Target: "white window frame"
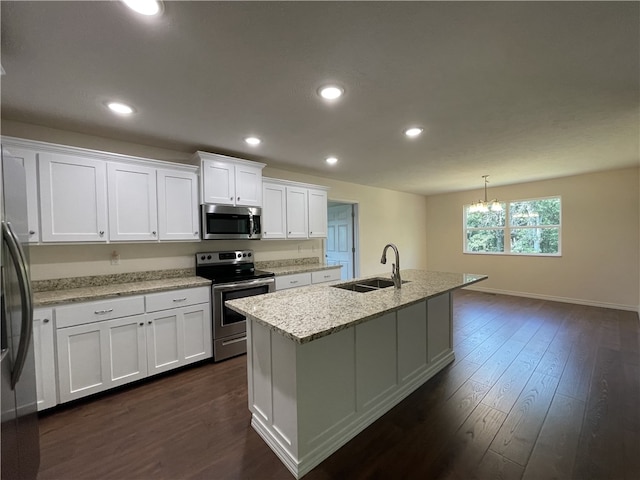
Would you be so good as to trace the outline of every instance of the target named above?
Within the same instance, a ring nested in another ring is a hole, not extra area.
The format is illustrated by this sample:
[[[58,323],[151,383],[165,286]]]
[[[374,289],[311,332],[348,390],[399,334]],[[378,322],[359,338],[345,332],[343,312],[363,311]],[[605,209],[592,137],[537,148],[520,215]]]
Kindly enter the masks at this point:
[[[467,215],[470,204],[463,205],[463,226],[462,230],[463,238],[463,254],[478,255],[522,256],[543,257],[562,257],[562,195],[553,195],[551,196],[539,197],[506,201],[500,201],[505,207],[505,227],[499,227],[473,228],[467,228]],[[560,202],[560,223],[556,225],[532,226],[510,226],[510,204],[535,201],[558,198]],[[529,253],[511,252],[511,230],[532,229],[534,228],[549,229],[554,228],[558,230],[558,253]],[[503,241],[505,252],[467,251],[467,235],[468,231],[481,231],[491,230],[503,230]]]

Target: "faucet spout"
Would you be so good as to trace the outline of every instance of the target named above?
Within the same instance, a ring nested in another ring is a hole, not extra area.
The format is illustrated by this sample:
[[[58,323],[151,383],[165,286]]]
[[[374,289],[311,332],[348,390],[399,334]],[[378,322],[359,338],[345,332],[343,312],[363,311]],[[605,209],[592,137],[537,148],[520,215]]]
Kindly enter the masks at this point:
[[[392,266],[392,273],[391,278],[394,283],[394,288],[398,289],[401,288],[402,282],[400,274],[400,267],[399,252],[397,248],[394,244],[390,243],[384,247],[381,259],[381,264],[386,264],[386,253],[388,248],[392,248],[395,253],[395,262]]]

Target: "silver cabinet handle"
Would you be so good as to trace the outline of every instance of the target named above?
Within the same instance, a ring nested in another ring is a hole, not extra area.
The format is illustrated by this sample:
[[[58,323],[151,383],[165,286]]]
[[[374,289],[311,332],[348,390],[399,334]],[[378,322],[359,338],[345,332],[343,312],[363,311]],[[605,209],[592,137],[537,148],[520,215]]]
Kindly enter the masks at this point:
[[[13,371],[11,373],[11,388],[14,389],[20,378],[26,360],[30,342],[33,334],[33,308],[31,287],[24,252],[21,246],[18,238],[9,222],[2,222],[2,234],[16,271],[19,282],[19,288],[21,300],[21,333],[18,348],[15,359]]]
[[[173,299],[173,302],[179,302],[186,301],[187,299],[187,297],[182,297],[184,298]]]
[[[295,280],[293,280],[289,282],[291,283],[289,284],[296,284],[300,281]]]
[[[328,275],[324,275],[323,278],[329,278],[332,276]]]
[[[108,309],[95,311],[94,310],[94,314],[99,315],[107,314],[108,313],[113,312],[113,308]]]

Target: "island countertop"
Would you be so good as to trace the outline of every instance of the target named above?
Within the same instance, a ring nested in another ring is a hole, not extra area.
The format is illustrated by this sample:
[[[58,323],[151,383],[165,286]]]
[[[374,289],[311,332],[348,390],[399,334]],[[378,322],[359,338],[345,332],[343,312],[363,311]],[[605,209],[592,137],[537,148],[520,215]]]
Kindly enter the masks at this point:
[[[487,275],[427,271],[423,270],[401,270],[401,277],[405,282],[399,290],[392,287],[364,293],[355,292],[330,286],[346,282],[309,286],[227,301],[226,306],[266,326],[299,343],[305,343],[421,301],[487,279]],[[389,278],[389,275],[378,275],[367,278],[378,277]]]

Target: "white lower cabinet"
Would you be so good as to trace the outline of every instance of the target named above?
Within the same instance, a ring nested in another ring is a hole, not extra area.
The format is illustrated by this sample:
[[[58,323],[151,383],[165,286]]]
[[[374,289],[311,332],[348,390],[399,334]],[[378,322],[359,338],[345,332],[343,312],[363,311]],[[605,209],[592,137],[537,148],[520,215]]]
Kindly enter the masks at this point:
[[[199,287],[132,297],[60,307],[56,312],[57,329],[56,334],[58,365],[58,382],[59,398],[61,403],[79,398],[207,358],[212,356],[210,287]],[[95,315],[118,315],[118,312],[134,312],[141,304],[143,309],[139,314],[96,321]]]
[[[57,389],[55,369],[55,347],[53,313],[51,308],[34,309],[33,324],[34,356],[35,358],[37,401],[37,410],[43,410],[57,405]]]

